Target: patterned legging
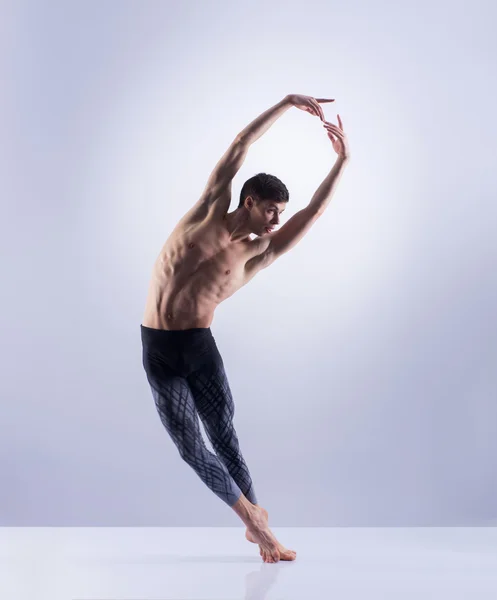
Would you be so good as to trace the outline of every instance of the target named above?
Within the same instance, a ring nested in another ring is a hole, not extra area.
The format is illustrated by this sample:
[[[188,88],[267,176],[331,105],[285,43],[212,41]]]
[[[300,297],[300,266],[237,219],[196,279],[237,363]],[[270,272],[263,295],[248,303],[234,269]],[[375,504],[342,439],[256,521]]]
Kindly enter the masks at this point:
[[[159,416],[164,426],[177,448],[181,457],[213,492],[230,506],[234,505],[243,493],[252,504],[257,502],[249,470],[240,451],[238,439],[233,425],[234,403],[222,360],[210,328],[198,328],[182,330],[157,330],[140,325],[143,351],[143,364]],[[216,454],[209,451],[202,436],[198,419],[200,415],[207,435]]]

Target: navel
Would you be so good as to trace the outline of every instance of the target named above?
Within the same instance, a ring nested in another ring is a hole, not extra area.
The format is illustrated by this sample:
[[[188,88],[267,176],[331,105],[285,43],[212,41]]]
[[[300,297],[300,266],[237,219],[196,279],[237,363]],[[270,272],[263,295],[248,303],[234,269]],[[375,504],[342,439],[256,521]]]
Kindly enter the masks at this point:
[[[232,272],[229,270],[227,270],[226,273],[228,275]]]
[[[188,246],[190,249],[194,248],[195,244],[192,242],[191,243],[190,242]]]

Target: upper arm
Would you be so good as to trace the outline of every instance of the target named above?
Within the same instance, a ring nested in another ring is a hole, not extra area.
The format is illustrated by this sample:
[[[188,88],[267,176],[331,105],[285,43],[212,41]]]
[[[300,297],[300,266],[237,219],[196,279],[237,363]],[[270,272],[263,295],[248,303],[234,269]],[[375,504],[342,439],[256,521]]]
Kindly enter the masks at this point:
[[[319,217],[320,213],[308,206],[293,215],[288,221],[283,224],[279,230],[266,236],[270,238],[268,246],[265,252],[266,256],[265,265],[269,264],[296,245],[310,229]]]
[[[229,210],[231,199],[231,181],[242,165],[247,154],[249,144],[240,140],[238,135],[216,165],[209,178],[206,186],[200,198],[190,210],[186,213],[182,219],[184,223],[203,220],[206,217],[211,209],[220,214],[223,214]]]
[[[232,180],[241,167],[247,155],[249,144],[243,141],[237,136],[218,162],[210,175],[203,193],[202,198],[209,204],[224,196],[224,190],[230,190],[230,185]],[[226,209],[229,210],[229,202]]]
[[[254,256],[246,263],[245,270],[245,275],[247,280],[254,276],[256,273],[270,265],[273,261],[294,246],[310,229],[320,215],[316,210],[309,207],[305,207],[294,215],[276,232],[256,238],[253,242],[255,246]]]

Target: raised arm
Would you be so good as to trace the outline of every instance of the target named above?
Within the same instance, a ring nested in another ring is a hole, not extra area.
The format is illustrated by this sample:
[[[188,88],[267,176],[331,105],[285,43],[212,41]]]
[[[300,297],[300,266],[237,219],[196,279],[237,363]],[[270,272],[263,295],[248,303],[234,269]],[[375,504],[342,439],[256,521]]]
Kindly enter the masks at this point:
[[[237,135],[225,153],[217,163],[209,178],[201,198],[199,202],[205,202],[209,205],[215,201],[221,211],[225,212],[229,209],[231,198],[231,183],[234,177],[241,167],[246,157],[249,147],[287,110],[292,106],[288,96],[260,115]]]
[[[294,214],[279,230],[264,237],[269,239],[269,243],[263,257],[261,266],[265,267],[297,244],[310,229],[315,222],[323,213],[329,204],[343,172],[350,159],[347,137],[343,130],[341,119],[338,115],[339,126],[327,122],[323,125],[327,131],[329,137],[338,156],[331,170],[314,194],[308,206]]]
[[[309,96],[289,94],[276,104],[264,112],[255,119],[237,135],[228,149],[219,161],[212,172],[199,202],[210,206],[214,201],[219,208],[220,212],[225,212],[229,209],[231,198],[231,183],[234,177],[241,167],[246,157],[249,147],[265,133],[277,119],[293,106],[317,116],[324,122],[324,114],[318,102],[333,102],[333,99],[315,99]]]

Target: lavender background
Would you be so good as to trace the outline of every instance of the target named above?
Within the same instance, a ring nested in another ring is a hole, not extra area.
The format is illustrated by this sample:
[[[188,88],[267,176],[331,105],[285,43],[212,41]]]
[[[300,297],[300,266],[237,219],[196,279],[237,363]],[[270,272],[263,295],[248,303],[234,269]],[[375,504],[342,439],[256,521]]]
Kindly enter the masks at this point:
[[[241,128],[288,93],[337,98],[324,108],[328,121],[342,115],[353,158],[325,215],[302,242],[220,307],[211,326],[226,366],[236,404],[235,426],[262,505],[269,510],[272,526],[416,526],[483,525],[497,522],[497,428],[496,133],[496,9],[492,2],[415,2],[266,3],[117,1],[98,2],[3,2],[0,8],[2,259],[0,466],[0,524],[4,526],[146,526],[233,526],[241,523],[180,458],[158,417],[141,363],[140,326],[153,259],[179,218],[196,202],[213,167]],[[279,176],[291,192],[286,218],[307,204],[336,158],[318,119],[292,108],[254,145],[233,183],[233,210],[244,180],[261,170]]]

